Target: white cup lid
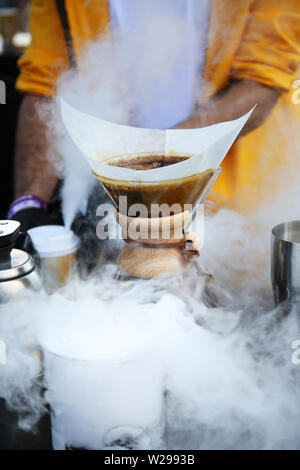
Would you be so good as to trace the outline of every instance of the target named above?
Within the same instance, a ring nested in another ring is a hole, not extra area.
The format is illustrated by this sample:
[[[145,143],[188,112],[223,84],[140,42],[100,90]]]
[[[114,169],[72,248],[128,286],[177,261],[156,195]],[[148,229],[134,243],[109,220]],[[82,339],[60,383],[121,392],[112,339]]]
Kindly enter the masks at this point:
[[[69,229],[60,225],[46,225],[33,228],[28,231],[33,243],[34,247],[42,258],[55,257],[67,255],[77,251],[79,244],[79,238]]]

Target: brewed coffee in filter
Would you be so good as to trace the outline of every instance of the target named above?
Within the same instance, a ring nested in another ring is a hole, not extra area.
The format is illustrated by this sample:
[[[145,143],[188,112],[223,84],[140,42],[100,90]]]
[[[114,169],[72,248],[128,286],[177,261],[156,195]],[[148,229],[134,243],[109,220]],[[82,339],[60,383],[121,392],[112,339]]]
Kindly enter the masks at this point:
[[[193,206],[199,200],[215,174],[215,170],[209,170],[196,174],[182,178],[170,180],[146,182],[132,181],[125,181],[102,177],[96,174],[112,199],[121,212],[123,208],[119,204],[120,196],[127,196],[127,203],[126,208],[130,207],[134,204],[140,204],[144,205],[148,216],[152,216],[154,204],[160,205],[165,204],[170,208],[172,213],[182,212],[185,205]],[[189,156],[142,155],[112,159],[108,164],[122,168],[128,168],[140,171],[164,167],[182,162],[189,158]],[[155,212],[155,216],[159,215],[163,215],[163,208],[159,213]]]
[[[238,119],[209,126],[204,128],[183,130],[179,129],[161,130],[139,128],[117,124],[102,120],[77,110],[62,99],[61,104],[63,122],[70,135],[87,160],[93,172],[103,184],[117,206],[119,205],[119,196],[128,196],[127,206],[137,203],[143,203],[149,211],[150,204],[190,204],[195,205],[207,192],[214,179],[220,164],[252,112],[252,109],[245,115]]]

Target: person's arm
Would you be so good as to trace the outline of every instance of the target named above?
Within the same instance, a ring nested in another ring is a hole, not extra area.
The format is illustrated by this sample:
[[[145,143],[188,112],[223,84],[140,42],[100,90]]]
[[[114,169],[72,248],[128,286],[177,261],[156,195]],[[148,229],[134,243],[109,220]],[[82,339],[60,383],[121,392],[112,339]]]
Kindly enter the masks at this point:
[[[15,166],[15,197],[17,198],[22,195],[33,194],[39,197],[45,201],[48,201],[53,192],[58,179],[53,163],[54,159],[53,148],[52,144],[54,137],[48,128],[47,123],[51,120],[50,112],[51,98],[29,94],[25,95],[20,109],[18,123],[16,139]],[[40,114],[42,110],[42,119]]]
[[[245,134],[260,126],[266,119],[272,110],[280,93],[289,91],[293,80],[297,80],[300,61],[300,38],[299,34],[300,6],[299,0],[290,0],[279,2],[275,2],[271,0],[252,0],[248,20],[239,45],[236,51],[231,67],[231,82],[225,90],[204,105],[200,106],[191,117],[184,122],[178,124],[175,128],[188,128],[203,127],[215,123],[236,118],[247,112],[253,105],[258,104],[244,128],[241,135]]]
[[[30,28],[32,36],[32,42],[18,62],[20,74],[17,80],[16,87],[24,96],[19,115],[16,139],[15,160],[14,170],[15,174],[15,198],[28,194],[32,194],[39,197],[47,202],[53,191],[57,180],[54,169],[53,160],[53,144],[54,136],[49,135],[49,130],[47,124],[51,118],[50,114],[51,98],[55,97],[57,93],[56,85],[59,76],[70,67],[69,59],[63,30],[54,0],[49,1],[31,0],[30,5]]]
[[[244,135],[258,127],[265,121],[271,112],[280,94],[276,89],[251,80],[243,79],[245,80],[235,80],[222,92],[203,105],[198,107],[194,114],[186,120],[173,127],[179,129],[187,129],[203,127],[224,121],[232,120],[240,117],[247,112],[256,104],[258,105],[253,112],[242,131],[240,135]]]

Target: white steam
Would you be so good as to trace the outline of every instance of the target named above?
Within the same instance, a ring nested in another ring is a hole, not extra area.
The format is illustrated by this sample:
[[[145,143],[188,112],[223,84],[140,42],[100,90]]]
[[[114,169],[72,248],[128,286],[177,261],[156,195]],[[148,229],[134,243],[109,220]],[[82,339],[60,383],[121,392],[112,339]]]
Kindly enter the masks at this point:
[[[200,80],[199,60],[205,27],[199,29],[193,20],[188,29],[186,18],[174,13],[171,1],[157,2],[160,13],[148,2],[148,9],[142,8],[138,0],[130,3],[137,6],[133,10],[140,20],[124,30],[114,30],[106,36],[100,36],[99,40],[89,45],[79,58],[79,73],[67,72],[60,79],[58,86],[58,99],[53,106],[51,126],[57,136],[56,149],[64,161],[63,213],[66,226],[70,225],[76,213],[91,190],[91,172],[63,128],[60,116],[59,96],[63,96],[66,101],[80,110],[109,121],[125,124],[130,124],[143,127],[167,128],[188,117],[196,103]]]
[[[50,297],[43,294],[1,306],[0,328],[2,338],[6,341],[8,352],[7,365],[2,368],[0,395],[6,397],[10,405],[23,412],[20,426],[29,427],[41,412],[42,400],[37,392],[32,393],[32,385],[38,372],[39,361],[31,356],[24,342],[24,333],[37,337],[47,350],[67,358],[60,363],[49,359],[46,377],[49,390],[46,397],[62,418],[56,428],[64,437],[67,445],[96,448],[108,428],[124,425],[123,409],[130,410],[125,425],[139,427],[142,419],[148,431],[142,441],[146,447],[157,441],[151,434],[151,421],[147,412],[149,405],[154,407],[151,416],[160,417],[159,395],[162,390],[160,379],[163,373],[167,392],[167,444],[169,448],[203,449],[208,448],[300,448],[299,366],[293,365],[291,343],[300,336],[297,312],[292,312],[286,317],[281,309],[266,311],[273,304],[258,293],[252,300],[251,308],[240,308],[252,291],[245,285],[241,287],[235,310],[229,310],[228,306],[208,308],[202,303],[203,287],[197,276],[191,275],[188,280],[179,278],[145,281],[121,282],[113,280],[115,268],[108,266],[100,271],[94,279],[84,282],[75,280],[66,288]],[[138,362],[131,370],[126,372],[127,357],[138,357]],[[220,223],[213,226],[212,219],[208,236],[215,237],[220,230]],[[215,289],[231,297],[231,292],[215,281]],[[115,413],[104,415],[103,406],[112,407],[112,399]],[[229,285],[232,271],[225,266],[222,280],[227,272]],[[68,363],[68,357],[79,360],[79,370],[73,360]],[[147,377],[151,379],[146,388],[142,386]],[[214,254],[220,251],[220,237]],[[95,431],[88,434],[79,430],[91,429]],[[131,390],[128,395],[125,391],[127,386]]]
[[[162,372],[167,393],[167,444],[168,448],[191,449],[275,449],[300,448],[300,367],[292,364],[292,342],[300,337],[300,331],[297,310],[286,315],[282,308],[274,309],[270,281],[270,231],[272,226],[284,220],[299,218],[297,172],[297,132],[289,129],[294,147],[290,149],[292,170],[278,178],[278,196],[260,206],[256,214],[246,218],[232,211],[224,210],[206,217],[205,241],[199,260],[215,277],[205,289],[202,280],[192,273],[186,278],[123,282],[114,280],[115,268],[111,266],[101,267],[93,278],[84,282],[75,279],[65,288],[52,295],[27,293],[26,297],[1,306],[0,321],[0,339],[7,345],[7,364],[0,366],[0,396],[5,398],[9,406],[20,413],[20,427],[29,430],[42,414],[46,400],[58,407],[55,392],[64,394],[67,403],[59,409],[66,417],[60,430],[69,446],[82,445],[82,433],[87,447],[95,448],[103,420],[102,405],[113,391],[116,403],[122,404],[128,397],[127,408],[136,428],[160,387],[159,378]],[[67,101],[82,110],[119,123],[136,122],[140,116],[136,111],[128,74],[134,63],[125,41],[112,50],[110,42],[102,40],[90,46],[81,62],[82,75],[64,77],[59,88]],[[60,136],[58,146],[65,163],[64,212],[66,225],[70,225],[77,210],[89,192],[92,182],[89,169],[68,138],[63,134],[56,107],[55,112],[55,129]],[[140,72],[142,78],[139,93],[145,90],[145,100],[152,106],[150,86],[159,69],[159,79],[168,83],[170,70],[163,54],[168,54],[172,65],[174,58],[172,44],[177,47],[182,29],[165,24],[157,25],[157,38],[151,36],[153,47],[148,47],[149,66]],[[68,368],[47,370],[48,394],[43,398],[37,378],[41,366],[28,338],[37,338],[49,352],[81,360],[82,374],[66,375]],[[109,366],[110,376],[99,374],[96,361],[135,355],[142,360],[134,370],[125,393],[126,380],[116,383],[123,374]],[[97,368],[91,370],[84,368],[84,361],[94,359]],[[155,390],[149,386],[140,389],[143,377],[156,385]],[[90,432],[82,423],[95,423],[95,418],[100,424]],[[116,406],[115,425],[125,408]],[[151,350],[151,361],[142,358],[145,351]],[[136,390],[142,390],[135,402],[130,397]],[[114,385],[105,390],[106,378]]]

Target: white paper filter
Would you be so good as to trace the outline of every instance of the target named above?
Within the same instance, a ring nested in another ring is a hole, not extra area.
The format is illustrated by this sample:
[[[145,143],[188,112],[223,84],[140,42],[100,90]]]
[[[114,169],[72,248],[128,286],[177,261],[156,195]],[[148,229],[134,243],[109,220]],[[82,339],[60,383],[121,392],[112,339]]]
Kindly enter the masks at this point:
[[[113,179],[128,181],[150,182],[177,179],[192,175],[210,169],[217,169],[250,116],[254,108],[238,119],[196,129],[182,129],[159,130],[140,128],[117,124],[100,119],[82,112],[70,105],[62,97],[61,102],[62,119],[70,136],[87,160],[92,170],[100,176]],[[112,166],[104,163],[114,158],[134,155],[138,157],[148,153],[167,155],[187,155],[192,157],[182,162],[164,167],[148,170],[136,170]]]

